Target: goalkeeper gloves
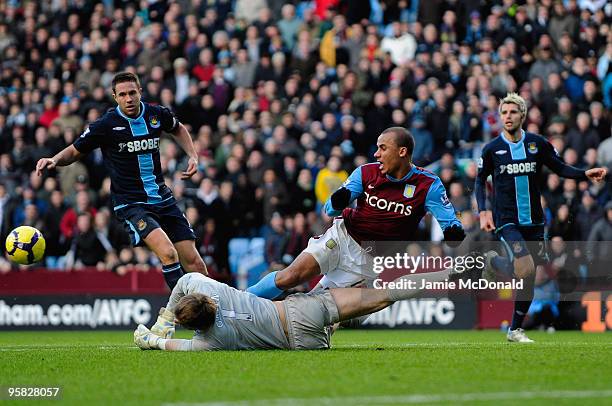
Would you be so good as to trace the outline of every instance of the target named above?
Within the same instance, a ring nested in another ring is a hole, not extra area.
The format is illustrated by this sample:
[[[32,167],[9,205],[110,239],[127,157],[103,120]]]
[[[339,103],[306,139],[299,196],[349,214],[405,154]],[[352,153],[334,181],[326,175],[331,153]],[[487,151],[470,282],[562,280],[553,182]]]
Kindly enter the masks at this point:
[[[351,191],[344,187],[342,187],[332,194],[331,199],[331,205],[334,210],[341,210],[345,208],[349,205],[351,196]]]
[[[159,315],[156,322],[151,329],[151,332],[159,337],[168,339],[173,338],[175,332],[174,313],[163,307],[159,310]]]
[[[161,349],[159,345],[162,338],[154,334],[147,328],[143,325],[139,324],[137,328],[134,332],[134,342],[140,349],[144,350]]]
[[[465,233],[462,227],[457,225],[453,225],[448,227],[444,230],[444,240],[449,247],[455,247],[459,246],[465,237]]]

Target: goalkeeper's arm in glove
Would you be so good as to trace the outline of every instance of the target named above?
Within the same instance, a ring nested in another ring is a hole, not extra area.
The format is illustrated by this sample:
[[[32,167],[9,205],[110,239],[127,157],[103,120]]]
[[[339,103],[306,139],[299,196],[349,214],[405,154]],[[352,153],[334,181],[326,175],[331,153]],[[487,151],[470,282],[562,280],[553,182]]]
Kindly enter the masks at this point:
[[[199,340],[173,339],[168,339],[162,338],[152,333],[148,328],[141,324],[140,323],[134,333],[134,342],[140,349],[145,350],[183,351],[198,351],[207,350],[206,345]]]
[[[465,233],[462,227],[455,224],[448,227],[444,230],[444,240],[449,247],[455,247],[459,246],[465,237]]]
[[[156,322],[153,326],[150,331],[154,334],[162,338],[168,339],[173,338],[175,332],[174,313],[167,309],[163,307],[159,310],[159,315]]]
[[[142,324],[139,324],[137,328],[134,332],[134,342],[137,346],[143,350],[161,350],[165,349],[164,345],[166,340],[154,334]]]

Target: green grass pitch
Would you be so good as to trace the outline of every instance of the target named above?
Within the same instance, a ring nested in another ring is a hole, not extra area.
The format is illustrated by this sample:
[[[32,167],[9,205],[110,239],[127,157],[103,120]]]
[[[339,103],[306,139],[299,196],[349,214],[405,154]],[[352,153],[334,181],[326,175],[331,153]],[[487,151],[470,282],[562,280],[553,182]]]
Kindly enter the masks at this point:
[[[132,332],[4,332],[0,334],[0,386],[37,386],[62,385],[63,392],[62,404],[87,405],[163,404],[270,405],[304,405],[473,404],[612,404],[612,334],[586,334],[578,332],[530,333],[536,344],[506,344],[504,335],[496,331],[339,331],[334,337],[332,350],[303,352],[277,351],[195,353],[167,353],[159,351],[141,351],[132,344]],[[40,400],[35,403],[54,404],[49,400]]]

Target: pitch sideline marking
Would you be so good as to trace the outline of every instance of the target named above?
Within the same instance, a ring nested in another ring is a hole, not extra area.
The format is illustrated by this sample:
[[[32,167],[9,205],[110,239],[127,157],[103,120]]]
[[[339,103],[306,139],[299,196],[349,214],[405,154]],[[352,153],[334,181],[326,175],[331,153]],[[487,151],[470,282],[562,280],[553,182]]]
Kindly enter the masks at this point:
[[[588,398],[605,398],[612,397],[612,390],[586,390],[584,391],[533,391],[511,392],[467,393],[445,394],[421,394],[390,396],[336,397],[271,399],[264,400],[211,402],[197,403],[182,402],[178,403],[164,403],[163,406],[248,406],[289,405],[310,405],[314,402],[319,405],[336,405],[340,403],[356,405],[367,404],[405,404],[428,403],[451,402],[455,403],[481,401],[529,399]]]
[[[138,349],[135,345],[131,344],[103,345],[105,346],[84,344],[70,345],[37,345],[33,344],[31,345],[17,345],[7,346],[0,348],[0,352],[22,352],[26,351],[49,350],[67,350],[88,349],[109,350]]]
[[[414,343],[392,344],[381,346],[374,343],[344,344],[339,344],[332,347],[332,350],[336,349],[353,349],[360,348],[373,350],[378,347],[390,350],[413,348],[427,348],[464,347],[467,349],[477,349],[481,347],[515,347],[520,348],[547,347],[579,347],[587,345],[589,346],[602,347],[612,346],[612,343],[598,342],[567,342],[563,343],[553,342],[537,342],[528,346],[521,346],[511,343],[501,341],[499,342],[478,343],[470,342],[440,343]],[[0,352],[17,352],[38,350],[85,349],[85,348],[102,350],[127,349],[137,349],[133,344],[123,343],[121,344],[101,345],[95,344],[75,344],[71,345],[45,344],[35,344],[11,345],[0,347]]]
[[[342,349],[369,348],[374,349],[379,347],[390,350],[396,349],[417,348],[447,348],[460,347],[470,349],[476,349],[482,347],[522,347],[526,348],[541,347],[577,347],[588,346],[605,347],[612,346],[612,342],[608,343],[602,342],[566,342],[562,343],[556,342],[543,342],[543,341],[532,343],[528,346],[517,346],[516,344],[505,341],[491,342],[480,343],[468,342],[446,343],[410,343],[382,345],[375,343],[341,344],[333,345],[331,349]]]

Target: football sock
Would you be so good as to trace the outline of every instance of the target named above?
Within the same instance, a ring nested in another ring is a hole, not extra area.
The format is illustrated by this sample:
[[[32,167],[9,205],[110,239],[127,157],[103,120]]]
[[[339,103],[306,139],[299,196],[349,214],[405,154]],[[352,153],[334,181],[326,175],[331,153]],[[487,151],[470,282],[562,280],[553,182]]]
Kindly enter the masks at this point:
[[[514,277],[514,267],[512,261],[507,257],[497,256],[491,260],[492,267],[497,270],[504,273],[510,277]]]
[[[281,295],[284,291],[278,288],[275,281],[275,277],[278,271],[274,271],[269,273],[264,277],[257,283],[246,290],[247,292],[252,293],[259,297],[270,299],[274,299]]]
[[[181,266],[179,262],[162,266],[162,272],[165,280],[168,286],[171,290],[174,288],[178,281],[184,274]]]
[[[515,305],[513,314],[512,323],[510,329],[514,330],[522,327],[523,322],[526,316],[534,296],[534,287],[535,275],[532,275],[524,279],[524,284],[523,289],[516,291]]]

